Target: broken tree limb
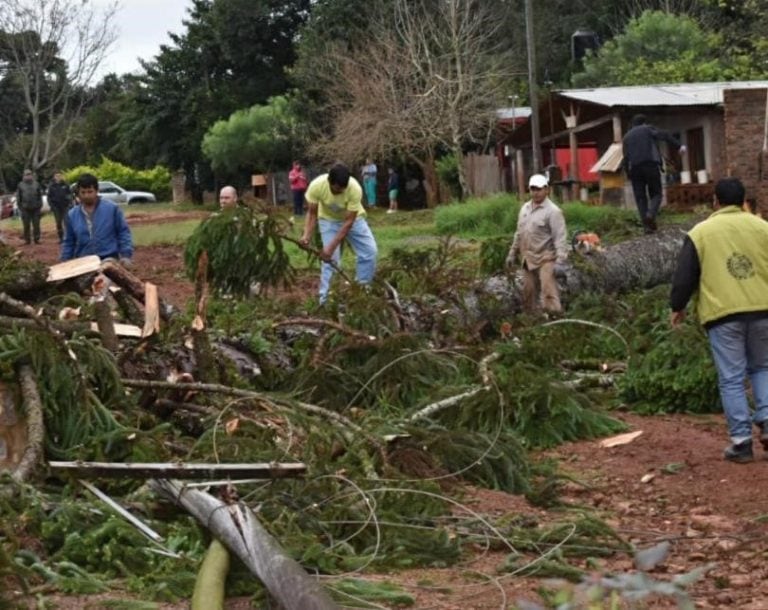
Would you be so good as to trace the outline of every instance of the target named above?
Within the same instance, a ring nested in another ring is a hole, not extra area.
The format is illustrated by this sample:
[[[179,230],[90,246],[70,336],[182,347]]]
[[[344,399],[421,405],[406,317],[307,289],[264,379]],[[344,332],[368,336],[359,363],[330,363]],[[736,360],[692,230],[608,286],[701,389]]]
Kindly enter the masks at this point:
[[[302,243],[301,241],[287,235],[282,234],[280,238],[296,245],[301,249],[313,255],[317,258],[321,260],[320,251]],[[326,261],[343,279],[343,280],[351,284],[352,282],[351,278],[341,269],[341,267],[332,260]]]
[[[147,537],[154,542],[159,543],[163,541],[163,537],[111,498],[89,482],[79,479],[79,483],[95,496],[103,502]]]
[[[142,303],[145,303],[146,293],[145,282],[130,272],[117,262],[109,260],[102,263],[102,272],[113,281],[128,292],[133,298]],[[164,302],[162,298],[158,299],[160,307],[160,315],[163,320],[168,321],[172,315],[174,311],[173,307]]]
[[[184,508],[191,514],[242,561],[263,583],[272,596],[287,610],[338,610],[338,606],[322,588],[317,580],[308,575],[300,565],[282,550],[275,539],[263,528],[250,508],[240,503],[227,504],[201,491],[185,488],[180,482],[171,480],[154,480],[149,483],[154,490]]]
[[[367,342],[375,341],[378,337],[361,332],[334,321],[315,318],[289,318],[284,320],[279,321],[272,324],[272,328],[276,328],[284,326],[298,326],[321,327],[329,327],[349,336],[355,337]]]
[[[141,478],[213,478],[225,475],[266,479],[288,478],[301,477],[306,471],[306,465],[302,463],[268,463],[234,464],[176,463],[124,463],[65,461],[52,461],[47,464],[51,469],[73,472],[78,476]]]
[[[208,272],[208,256],[207,251],[203,251],[198,258],[195,279],[195,301],[196,307],[195,316],[191,326],[192,343],[197,367],[197,377],[204,382],[216,382],[216,369],[210,341],[206,330],[207,324],[207,312],[208,290],[207,276]]]
[[[214,538],[211,542],[198,572],[194,587],[190,610],[224,610],[225,594],[225,585],[230,563],[230,557],[229,552],[223,544]]]
[[[50,325],[58,331],[68,335],[78,332],[91,336],[96,336],[97,332],[92,329],[89,322],[69,321],[49,321]],[[9,329],[18,328],[32,329],[39,330],[41,327],[39,323],[32,319],[26,318],[20,318],[9,316],[0,316],[0,328],[5,328]]]
[[[101,337],[103,347],[112,353],[116,353],[119,347],[119,343],[115,329],[114,321],[111,314],[111,308],[106,300],[100,299],[94,303],[94,314],[96,319],[96,323]]]
[[[27,428],[27,444],[19,462],[12,474],[12,478],[18,482],[24,482],[30,478],[43,456],[44,426],[42,406],[33,369],[27,365],[22,365],[19,370],[20,381]]]
[[[450,397],[430,404],[421,409],[409,417],[407,421],[411,423],[430,417],[436,413],[460,403],[464,399],[472,397],[476,395],[487,388],[484,386],[471,389],[461,394]]]
[[[121,310],[127,321],[132,325],[144,325],[144,317],[132,297],[123,289],[117,286],[111,286],[110,289],[111,293]]]
[[[261,401],[272,408],[289,409],[294,409],[317,415],[350,429],[368,441],[378,452],[384,466],[388,464],[386,449],[379,439],[373,436],[364,429],[346,417],[334,411],[307,403],[282,398],[272,397],[262,393],[231,387],[219,384],[187,383],[134,379],[121,379],[122,384],[126,387],[146,389],[156,389],[179,390],[187,392],[205,392],[218,393]]]

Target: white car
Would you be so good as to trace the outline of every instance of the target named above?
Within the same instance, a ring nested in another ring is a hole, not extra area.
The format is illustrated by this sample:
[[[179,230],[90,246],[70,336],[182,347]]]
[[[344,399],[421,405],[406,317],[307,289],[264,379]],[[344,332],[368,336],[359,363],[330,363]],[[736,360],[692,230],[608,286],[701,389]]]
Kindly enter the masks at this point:
[[[153,193],[138,191],[129,191],[112,182],[106,181],[99,181],[99,193],[100,197],[113,201],[119,204],[152,203],[156,202],[156,197]]]

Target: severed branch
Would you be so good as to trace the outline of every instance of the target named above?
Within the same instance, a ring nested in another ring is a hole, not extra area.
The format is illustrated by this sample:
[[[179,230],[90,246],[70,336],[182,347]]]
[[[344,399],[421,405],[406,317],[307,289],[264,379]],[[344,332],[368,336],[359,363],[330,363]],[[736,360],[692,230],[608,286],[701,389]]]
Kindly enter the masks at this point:
[[[381,442],[361,427],[346,417],[334,411],[312,404],[271,397],[261,393],[218,384],[202,383],[184,383],[136,379],[122,379],[121,382],[125,387],[145,389],[168,390],[182,390],[186,392],[201,392],[218,393],[245,398],[262,401],[271,406],[286,409],[297,409],[311,414],[320,416],[355,432],[369,441],[377,450],[384,465],[388,463],[385,448]]]
[[[320,256],[320,251],[302,243],[298,240],[290,236],[281,233],[280,238],[289,242],[293,243],[303,250],[313,255],[319,259],[322,260]],[[328,264],[346,281],[351,284],[353,282],[350,278],[335,261],[332,260],[328,261],[322,261]]]
[[[226,503],[198,490],[186,488],[178,481],[161,479],[149,482],[152,489],[185,509],[191,514],[247,566],[263,583],[272,596],[287,610],[338,610],[338,606],[314,578],[310,577],[298,563],[286,554],[276,541],[262,526],[251,509],[241,503]]]
[[[283,326],[302,326],[329,327],[347,335],[361,339],[369,342],[376,341],[377,337],[356,330],[334,321],[316,318],[290,318],[279,321],[272,324],[272,328],[277,328]]]
[[[26,419],[27,433],[27,445],[17,467],[13,472],[12,477],[16,482],[23,482],[30,478],[43,456],[44,426],[42,406],[33,369],[27,365],[22,365],[19,370],[20,382]]]
[[[103,273],[118,285],[124,289],[139,302],[144,303],[146,299],[146,291],[144,282],[115,261],[108,260],[103,262],[101,268]],[[174,312],[174,308],[165,302],[162,298],[157,298],[160,305],[160,316],[164,321],[168,321]]]

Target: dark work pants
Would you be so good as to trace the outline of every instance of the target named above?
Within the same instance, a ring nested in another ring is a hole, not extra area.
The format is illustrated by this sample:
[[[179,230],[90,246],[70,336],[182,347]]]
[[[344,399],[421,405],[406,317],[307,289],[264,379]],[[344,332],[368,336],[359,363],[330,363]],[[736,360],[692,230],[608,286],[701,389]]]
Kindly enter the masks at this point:
[[[60,242],[63,238],[65,229],[66,229],[67,218],[67,214],[69,209],[67,205],[61,206],[52,204],[51,209],[54,215],[56,224],[56,229]]]
[[[645,223],[646,219],[655,220],[661,204],[662,198],[662,188],[660,167],[657,163],[650,161],[632,167],[629,178],[630,177],[636,204],[641,220]]]
[[[293,211],[295,216],[302,216],[304,212],[304,208],[305,190],[292,190],[293,204]]]
[[[30,243],[31,239],[30,233],[32,228],[32,235],[36,243],[40,241],[41,234],[40,229],[41,208],[28,209],[24,208],[20,208],[20,210],[23,226],[24,238],[26,243]]]

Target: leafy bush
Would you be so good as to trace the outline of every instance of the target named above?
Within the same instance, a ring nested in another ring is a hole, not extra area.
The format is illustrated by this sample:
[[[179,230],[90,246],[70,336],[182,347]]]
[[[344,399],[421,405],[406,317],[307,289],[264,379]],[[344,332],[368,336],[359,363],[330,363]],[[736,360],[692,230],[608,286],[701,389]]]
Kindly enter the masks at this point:
[[[435,224],[437,232],[442,235],[471,233],[481,235],[492,236],[504,234],[512,235],[516,227],[519,206],[516,198],[508,194],[502,194],[481,199],[477,198],[469,199],[461,203],[455,203],[440,207],[435,210]]]
[[[443,157],[436,161],[435,168],[440,181],[450,188],[453,197],[459,198],[461,194],[461,188],[459,180],[458,165],[456,156],[452,154]]]
[[[100,180],[111,181],[128,190],[148,191],[154,193],[159,201],[166,201],[171,199],[171,174],[167,167],[158,165],[151,169],[139,170],[111,160],[106,157],[102,157],[100,164],[96,166],[81,165],[65,171],[65,180],[69,183],[75,182],[82,173],[90,173],[94,175]]]
[[[641,410],[649,412],[681,411],[703,413],[719,411],[720,405],[716,371],[712,362],[706,337],[700,329],[692,324],[687,324],[679,329],[658,330],[653,347],[646,353],[631,357],[627,372],[619,384],[624,400],[636,403]]]

